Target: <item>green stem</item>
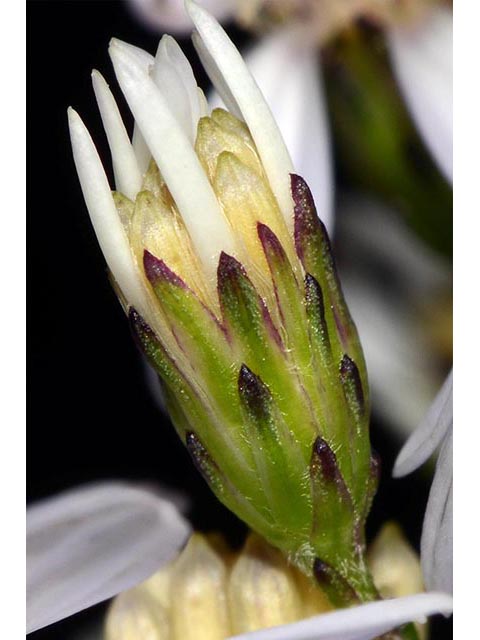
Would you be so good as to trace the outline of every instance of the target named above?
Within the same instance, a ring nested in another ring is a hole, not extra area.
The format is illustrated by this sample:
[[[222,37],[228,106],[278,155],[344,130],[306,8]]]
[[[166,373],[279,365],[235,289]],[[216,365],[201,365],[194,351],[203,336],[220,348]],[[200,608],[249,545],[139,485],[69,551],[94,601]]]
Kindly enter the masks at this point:
[[[382,636],[379,640],[419,640],[419,636],[415,627],[414,623],[409,623],[392,632],[386,634]]]

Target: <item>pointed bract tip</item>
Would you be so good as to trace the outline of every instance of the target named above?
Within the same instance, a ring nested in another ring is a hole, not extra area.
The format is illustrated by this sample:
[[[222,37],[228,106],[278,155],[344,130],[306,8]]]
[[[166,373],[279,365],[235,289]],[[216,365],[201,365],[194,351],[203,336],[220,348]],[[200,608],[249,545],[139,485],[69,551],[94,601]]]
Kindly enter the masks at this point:
[[[243,363],[240,368],[238,379],[238,387],[241,395],[250,400],[261,394],[263,384],[257,375],[256,375],[250,370],[248,366]]]
[[[138,312],[135,307],[131,306],[128,310],[128,317],[130,325],[136,330],[140,330],[143,332],[149,332],[154,333],[150,327],[144,319]]]
[[[345,353],[340,363],[339,372],[341,381],[345,392],[350,399],[350,402],[354,402],[358,409],[363,412],[365,408],[365,401],[362,382],[358,368],[353,359],[346,354]]]
[[[291,191],[292,195],[295,205],[299,205],[303,201],[310,206],[315,207],[312,193],[307,183],[304,178],[297,174],[291,173],[290,176]]]
[[[260,377],[255,374],[243,363],[239,371],[238,384],[239,396],[250,417],[254,420],[257,426],[263,425],[267,423],[269,419],[271,408],[271,397],[269,389],[263,382]]]
[[[356,365],[352,359],[346,354],[344,354],[340,364],[340,375],[344,381],[348,376],[353,375],[358,371]]]
[[[186,286],[182,279],[178,276],[168,267],[164,261],[156,257],[147,250],[144,250],[143,262],[145,274],[150,283],[154,286],[163,281],[182,288],[186,288]]]
[[[185,436],[185,445],[192,458],[194,465],[205,480],[212,488],[212,489],[221,490],[222,478],[218,466],[212,458],[203,443],[193,431],[188,431]]]
[[[132,305],[128,311],[128,321],[135,341],[140,350],[145,353],[145,346],[148,341],[154,341],[155,343],[159,340],[150,326]]]
[[[276,258],[281,258],[285,256],[285,252],[280,242],[274,232],[268,226],[261,222],[257,222],[257,232],[259,239],[266,254],[275,254]]]
[[[217,275],[219,279],[223,279],[235,276],[239,274],[246,276],[245,270],[243,266],[237,259],[221,250],[218,264],[217,271]]]
[[[336,481],[339,471],[335,454],[329,445],[322,437],[318,436],[315,440],[313,445],[311,467],[312,471],[318,467],[319,463],[323,477],[326,481]]]

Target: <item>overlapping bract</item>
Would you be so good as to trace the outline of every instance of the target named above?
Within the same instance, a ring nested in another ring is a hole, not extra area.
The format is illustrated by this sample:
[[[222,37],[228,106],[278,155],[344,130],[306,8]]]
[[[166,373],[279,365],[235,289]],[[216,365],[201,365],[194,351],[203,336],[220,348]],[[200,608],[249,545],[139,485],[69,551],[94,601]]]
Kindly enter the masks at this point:
[[[310,574],[315,563],[317,577],[331,592],[333,599],[348,600],[363,597],[362,592],[371,590],[361,560],[363,526],[376,488],[377,464],[371,457],[368,434],[369,402],[364,363],[355,329],[342,296],[326,232],[318,218],[308,187],[299,176],[291,175],[295,236],[285,248],[270,227],[258,221],[255,230],[262,253],[248,252],[248,271],[237,258],[222,252],[217,266],[217,302],[175,273],[166,261],[145,249],[142,266],[170,329],[167,335],[157,335],[132,307],[129,320],[140,345],[161,377],[170,414],[195,463],[219,499]],[[230,183],[232,189],[248,169],[236,156],[228,159],[240,172]],[[142,201],[156,197],[143,191],[137,198],[136,208],[143,207]],[[218,157],[213,179],[222,171],[223,151]],[[186,370],[176,356],[179,351],[189,359]],[[343,574],[354,578],[354,586],[345,587]],[[219,200],[229,195],[218,187]],[[264,289],[261,296],[255,282]],[[231,199],[237,210],[240,202]],[[256,266],[267,265],[263,272]]]
[[[130,144],[111,93],[94,73],[94,85],[113,157],[118,192],[112,197],[94,144],[77,114],[69,112],[75,161],[89,210],[116,288],[140,344],[161,376],[171,416],[195,463],[219,498],[309,575],[313,573],[337,605],[376,597],[363,557],[363,528],[376,486],[378,466],[371,457],[368,434],[369,404],[365,367],[359,342],[339,285],[325,228],[318,218],[310,191],[301,177],[291,173],[291,161],[271,112],[237,50],[217,23],[201,8],[189,1],[188,8],[197,30],[193,38],[201,59],[231,113],[216,109],[210,114],[183,53],[172,39],[163,37],[154,61],[147,53],[114,39],[109,47],[117,78],[135,119],[134,137]],[[131,163],[143,175],[141,183],[125,180]]]

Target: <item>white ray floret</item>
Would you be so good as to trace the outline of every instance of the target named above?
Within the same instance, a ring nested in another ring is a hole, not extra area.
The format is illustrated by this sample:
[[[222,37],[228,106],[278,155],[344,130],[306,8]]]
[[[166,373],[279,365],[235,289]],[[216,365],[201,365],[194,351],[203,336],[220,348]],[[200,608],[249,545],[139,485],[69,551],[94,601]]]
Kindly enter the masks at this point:
[[[146,172],[151,158],[151,154],[141,132],[138,127],[137,123],[134,123],[134,127],[132,139],[132,146],[134,150],[139,168],[143,176]],[[138,61],[144,68],[147,73],[150,73],[153,68],[155,61],[154,57],[149,53],[139,47],[128,43],[124,43],[125,47],[127,47],[132,56],[136,57]]]
[[[418,427],[412,434],[403,447],[396,460],[393,472],[394,477],[400,477],[410,473],[424,463],[442,443],[448,430],[452,426],[453,416],[452,396],[453,390],[453,373],[451,370],[425,417]]]
[[[136,123],[135,122],[133,132],[132,141],[132,145],[137,161],[138,166],[143,176],[147,170],[152,157],[149,149],[141,132]]]
[[[142,185],[142,176],[137,162],[136,157],[115,100],[104,78],[98,71],[94,70],[92,74],[92,83],[111,152],[116,189],[134,201]]]
[[[190,527],[170,502],[154,494],[120,483],[85,486],[68,492],[30,507],[27,513],[27,633],[41,628],[113,596],[144,580],[173,558],[190,534]]]
[[[372,640],[382,634],[412,620],[423,622],[426,616],[437,613],[445,615],[450,615],[452,611],[452,599],[449,595],[441,593],[427,593],[370,603],[344,610],[340,610],[315,616],[298,622],[244,634],[231,637],[237,640]]]
[[[89,133],[78,114],[70,107],[68,113],[70,133],[74,159],[84,197],[99,243],[108,265],[121,291],[130,304],[134,306],[141,315],[151,322],[152,318],[149,309],[148,296],[140,274],[132,256],[129,243],[115,206],[108,181],[102,163]]]
[[[164,35],[160,42],[157,53],[152,77],[167,99],[174,114],[176,109],[187,114],[186,125],[187,134],[193,145],[195,141],[200,111],[198,88],[190,63],[177,43],[170,35]],[[172,99],[179,94],[178,100]],[[184,105],[179,101],[184,100]]]
[[[422,531],[421,550],[422,569],[427,589],[438,589],[448,592],[453,591],[453,578],[452,574],[453,558],[452,536],[453,520],[452,502],[453,494],[453,443],[453,412],[452,401],[453,375],[451,371],[435,399],[422,424],[411,436],[400,453],[394,469],[395,475],[399,476],[414,470],[424,462],[441,444],[441,448],[430,492]]]
[[[194,246],[208,274],[214,279],[220,251],[233,252],[233,237],[214,192],[188,138],[171,112],[163,95],[150,77],[134,58],[130,56],[127,48],[120,41],[113,39],[109,49],[117,78],[130,108],[180,212],[192,239]]]
[[[207,72],[209,77],[222,99],[224,104],[229,112],[239,119],[244,120],[243,116],[235,99],[225,81],[213,58],[205,46],[198,33],[192,32],[192,40],[203,67]]]
[[[194,23],[204,49],[208,52],[210,59],[203,59],[207,71],[215,85],[219,76],[238,106],[238,110],[247,125],[254,140],[272,190],[280,206],[289,228],[293,228],[292,200],[290,189],[289,173],[293,172],[293,165],[279,129],[269,107],[253,77],[246,66],[240,54],[224,30],[210,14],[190,0],[186,0],[186,7]],[[215,86],[223,98],[222,86]]]
[[[165,51],[162,45],[163,38],[159,46],[151,76],[166,101],[171,112],[193,146],[194,140],[193,121],[188,93],[177,71],[165,54]]]
[[[153,55],[141,48],[126,42],[122,41],[123,46],[130,54],[133,57],[137,60],[139,64],[143,66],[144,70],[149,73],[153,67],[155,63],[155,59]]]
[[[452,502],[453,488],[452,476],[453,454],[453,446],[452,429],[450,429],[445,439],[440,452],[430,492],[422,531],[421,548],[421,562],[426,587],[430,589],[439,589],[446,592],[453,592],[453,578],[452,574],[453,566],[452,538],[453,518]]]

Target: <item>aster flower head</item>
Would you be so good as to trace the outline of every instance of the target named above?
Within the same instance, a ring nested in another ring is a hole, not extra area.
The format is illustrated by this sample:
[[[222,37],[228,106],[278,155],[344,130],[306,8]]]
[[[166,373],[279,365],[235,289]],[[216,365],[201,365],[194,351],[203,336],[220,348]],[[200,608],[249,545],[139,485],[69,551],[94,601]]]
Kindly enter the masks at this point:
[[[119,84],[134,115],[136,130],[130,143],[111,92],[98,72],[93,72],[93,84],[112,153],[117,191],[112,195],[93,142],[76,112],[69,113],[74,158],[89,211],[118,293],[140,346],[160,375],[169,412],[196,465],[219,499],[309,575],[313,573],[336,605],[373,598],[376,593],[363,560],[363,528],[376,487],[378,464],[371,455],[368,434],[369,405],[368,388],[362,351],[337,278],[328,239],[304,179],[294,174],[289,155],[267,105],[234,46],[212,16],[191,2],[186,4],[197,29],[193,37],[199,56],[228,109],[210,112],[184,55],[171,37],[163,37],[155,59],[132,46],[113,39],[109,50]]]

